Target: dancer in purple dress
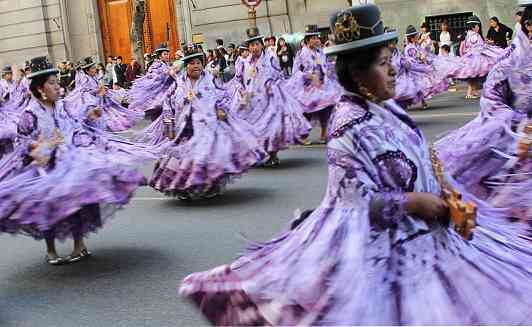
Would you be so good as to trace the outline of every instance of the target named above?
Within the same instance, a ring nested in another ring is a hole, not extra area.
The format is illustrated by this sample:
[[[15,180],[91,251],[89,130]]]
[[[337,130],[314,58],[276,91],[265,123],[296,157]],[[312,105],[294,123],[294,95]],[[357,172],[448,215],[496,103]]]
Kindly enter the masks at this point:
[[[448,83],[447,76],[442,76],[438,74],[432,62],[437,58],[419,46],[418,42],[419,38],[419,34],[415,27],[411,25],[407,27],[406,34],[407,43],[404,49],[404,64],[406,65],[406,69],[410,72],[410,76],[414,79],[416,83],[422,87],[422,95],[421,102],[424,109],[429,108],[425,100],[428,99],[435,95],[445,91],[448,89]],[[399,98],[397,99],[402,103],[415,104],[417,97],[413,99]],[[410,83],[414,81],[406,81]]]
[[[255,131],[260,137],[264,148],[271,157],[265,165],[270,167],[279,165],[280,163],[277,153],[289,145],[302,143],[310,133],[311,125],[303,115],[303,109],[300,103],[284,87],[282,71],[276,56],[272,56],[268,51],[264,51],[263,39],[257,28],[249,28],[247,32],[248,38],[247,43],[251,54],[244,62],[243,66],[237,72],[238,88],[232,106],[232,111],[252,125]]]
[[[304,325],[428,325],[529,324],[532,318],[532,300],[529,295],[532,290],[531,258],[530,253],[513,248],[511,240],[501,243],[493,238],[498,233],[480,228],[484,218],[498,214],[488,207],[479,206],[477,216],[479,227],[472,241],[466,241],[445,223],[449,214],[446,204],[440,197],[443,186],[434,172],[429,149],[422,133],[407,113],[392,100],[395,90],[395,73],[386,43],[397,37],[397,32],[385,33],[378,8],[371,4],[342,11],[332,17],[331,26],[337,44],[325,50],[328,55],[337,55],[338,79],[346,91],[332,114],[328,147],[329,183],[323,202],[310,216],[294,229],[264,244],[257,244],[232,264],[188,276],[180,286],[180,293],[194,303],[211,323],[218,325]]]
[[[265,160],[267,156],[252,129],[246,122],[233,116],[229,109],[230,99],[220,80],[204,70],[204,56],[202,52],[192,52],[183,58],[186,72],[179,76],[175,92],[168,96],[164,104],[163,115],[165,121],[176,120],[168,136],[174,140],[167,147],[163,156],[156,165],[150,184],[155,189],[168,195],[176,196],[184,200],[213,197],[219,195],[226,184],[253,166]]]
[[[27,235],[37,240],[45,239],[47,247],[47,263],[55,265],[80,261],[90,255],[83,240],[90,232],[96,232],[113,213],[117,209],[127,204],[134,191],[141,185],[145,184],[145,178],[136,168],[140,163],[137,157],[124,155],[106,144],[100,144],[99,136],[85,129],[65,110],[63,102],[59,100],[60,88],[57,77],[58,70],[48,63],[46,57],[39,57],[31,60],[30,88],[33,95],[30,105],[23,112],[18,125],[18,135],[15,151],[0,162],[0,232]],[[74,250],[66,259],[59,256],[55,247],[55,239],[64,240],[68,238],[74,238]]]
[[[320,142],[325,143],[327,139],[327,124],[330,113],[331,106],[335,105],[341,94],[342,89],[335,79],[330,78],[328,72],[328,62],[321,47],[320,32],[317,25],[306,25],[304,42],[306,46],[297,54],[294,63],[293,75],[285,84],[287,88],[293,90],[292,96],[296,98],[303,106],[305,115],[309,121],[315,116],[320,122],[321,132]]]
[[[101,112],[100,124],[99,125],[103,130],[111,132],[119,132],[124,131],[132,127],[144,117],[143,112],[135,111],[130,108],[123,107],[115,98],[114,94],[104,85],[104,80],[97,80],[97,68],[91,57],[87,57],[82,62],[79,70],[76,74],[76,87],[65,99],[65,106],[72,116],[80,120],[85,120],[89,111],[95,106],[99,108]]]
[[[159,117],[162,111],[162,105],[167,91],[174,88],[176,73],[175,69],[171,67],[170,60],[170,51],[165,44],[161,44],[159,48],[154,51],[157,58],[152,64],[145,75],[135,80],[131,88],[128,93],[129,104],[129,108],[135,111],[140,111],[145,112],[146,117],[154,121]]]
[[[516,37],[512,44],[512,50],[496,64],[488,75],[480,102],[480,115],[463,127],[450,133],[436,143],[436,148],[449,174],[468,189],[473,194],[502,208],[521,207],[531,209],[531,201],[526,199],[529,190],[518,184],[530,180],[531,168],[527,163],[531,148],[520,149],[519,143],[530,138],[527,126],[532,125],[532,53],[531,38],[528,34],[528,28],[532,28],[532,5],[530,3],[524,13],[522,28],[516,32]]]
[[[467,99],[477,99],[479,96],[477,92],[478,86],[480,82],[490,71],[500,57],[505,53],[504,49],[486,43],[483,38],[480,19],[476,16],[474,16],[466,22],[469,29],[465,39],[462,43],[460,49],[460,63],[452,73],[452,77],[458,79],[467,80],[468,84],[468,88],[466,96]]]

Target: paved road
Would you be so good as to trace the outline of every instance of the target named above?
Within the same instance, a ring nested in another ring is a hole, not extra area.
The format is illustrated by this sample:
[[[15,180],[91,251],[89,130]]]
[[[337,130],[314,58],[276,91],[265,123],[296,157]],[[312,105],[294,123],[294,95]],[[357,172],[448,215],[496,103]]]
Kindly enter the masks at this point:
[[[44,244],[24,237],[0,236],[0,326],[91,326],[197,326],[206,324],[195,310],[176,296],[176,288],[180,280],[190,272],[203,270],[231,261],[243,248],[245,243],[239,232],[254,240],[267,240],[284,228],[296,208],[312,208],[318,205],[325,189],[327,179],[324,146],[311,147],[298,147],[281,153],[282,166],[276,170],[255,169],[231,186],[223,197],[212,201],[187,204],[167,198],[148,188],[140,189],[131,203],[98,234],[89,238],[88,245],[95,255],[90,260],[69,266],[53,267],[44,264]],[[431,141],[446,131],[460,126],[475,116],[478,111],[478,101],[463,100],[463,93],[450,93],[431,100],[432,109],[410,111]],[[66,255],[70,250],[71,242],[59,246]],[[145,174],[150,175],[151,167],[145,167]]]

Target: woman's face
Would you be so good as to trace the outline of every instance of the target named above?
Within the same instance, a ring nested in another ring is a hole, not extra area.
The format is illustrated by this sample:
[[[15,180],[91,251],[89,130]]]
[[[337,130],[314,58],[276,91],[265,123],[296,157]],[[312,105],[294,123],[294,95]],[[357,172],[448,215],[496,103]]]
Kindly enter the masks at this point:
[[[92,77],[96,76],[97,75],[97,71],[98,71],[96,66],[92,65],[94,66],[90,67],[87,71],[87,74]]]
[[[490,26],[494,28],[498,26],[496,25],[498,25],[496,21],[492,19],[490,19]]]
[[[480,29],[480,27],[478,24],[474,26],[473,31],[475,31],[475,32],[479,33]]]
[[[420,28],[422,33],[426,33],[427,32],[427,28],[423,26],[421,27]]]
[[[52,103],[58,100],[60,96],[60,86],[56,75],[51,75],[42,86],[38,88],[39,93],[44,96],[41,97],[48,99],[45,101]]]
[[[242,50],[241,54],[243,58],[247,58],[248,57],[250,53],[249,50],[245,49],[243,50]]]
[[[447,24],[443,24],[441,25],[442,31],[448,31],[448,25]]]
[[[286,41],[282,38],[279,39],[279,44],[280,46],[284,46],[286,43]]]
[[[395,95],[395,79],[396,73],[392,65],[391,59],[392,57],[391,53],[388,47],[382,47],[376,60],[365,73],[359,74],[355,72],[353,78],[358,84],[364,87],[380,101],[384,101],[393,98]]]
[[[161,60],[165,62],[169,62],[170,58],[170,53],[166,51],[165,51],[161,53]]]
[[[194,80],[196,80],[200,77],[203,70],[203,65],[201,60],[196,58],[197,59],[192,59],[187,65],[187,73],[190,78]]]
[[[262,53],[263,49],[263,47],[262,43],[258,40],[254,41],[249,44],[249,50],[252,55],[257,58],[258,56],[259,58]]]
[[[532,22],[528,22],[526,25],[526,29],[527,29],[529,35],[532,34]]]
[[[308,44],[310,48],[314,49],[320,46],[321,45],[321,41],[319,37],[317,36],[311,36],[308,41]]]

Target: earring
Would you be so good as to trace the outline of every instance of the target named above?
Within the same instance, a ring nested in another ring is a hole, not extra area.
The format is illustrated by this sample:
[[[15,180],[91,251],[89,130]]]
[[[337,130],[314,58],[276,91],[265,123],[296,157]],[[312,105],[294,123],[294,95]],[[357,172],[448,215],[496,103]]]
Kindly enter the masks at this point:
[[[359,87],[360,96],[361,95],[369,101],[372,102],[377,103],[377,98],[365,87],[361,85]]]

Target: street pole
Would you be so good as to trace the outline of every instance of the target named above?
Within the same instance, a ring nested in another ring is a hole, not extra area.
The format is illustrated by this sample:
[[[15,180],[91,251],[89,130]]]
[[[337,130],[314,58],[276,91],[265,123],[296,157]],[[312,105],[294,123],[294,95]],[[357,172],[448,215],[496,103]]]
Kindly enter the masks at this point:
[[[256,15],[256,11],[254,7],[251,9],[249,9],[248,14],[248,18],[250,21],[251,28],[252,27],[257,27]]]

